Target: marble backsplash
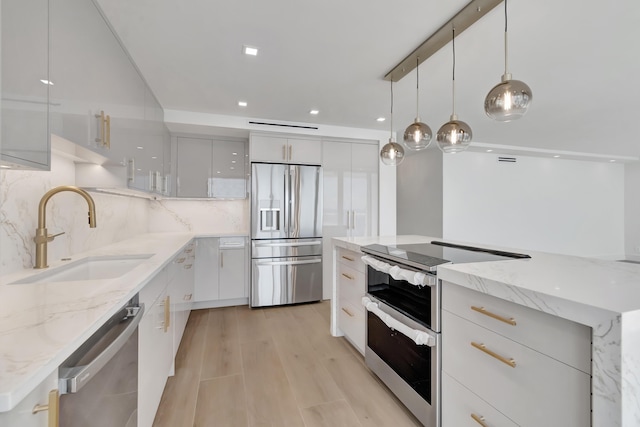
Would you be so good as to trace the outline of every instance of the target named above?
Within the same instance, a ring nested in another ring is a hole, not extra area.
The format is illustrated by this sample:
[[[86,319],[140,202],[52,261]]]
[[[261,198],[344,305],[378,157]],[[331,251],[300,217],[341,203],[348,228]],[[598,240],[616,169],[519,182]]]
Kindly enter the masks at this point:
[[[250,224],[249,207],[250,199],[232,200],[184,200],[167,199],[149,201],[150,215],[149,232],[191,232],[202,235],[218,235],[222,234],[233,235],[249,235]]]
[[[149,201],[144,199],[97,193],[91,193],[96,205],[97,228],[89,228],[87,218],[88,209],[85,200],[74,193],[64,192],[52,197],[48,202],[46,212],[48,234],[65,233],[48,244],[48,259],[52,261],[123,240],[148,231],[149,217]],[[35,259],[35,246],[33,239],[37,225],[38,207],[39,201],[46,191],[60,185],[75,185],[75,166],[72,161],[53,154],[51,171],[38,171],[4,170],[0,171],[0,274],[7,274],[25,268],[33,267]]]

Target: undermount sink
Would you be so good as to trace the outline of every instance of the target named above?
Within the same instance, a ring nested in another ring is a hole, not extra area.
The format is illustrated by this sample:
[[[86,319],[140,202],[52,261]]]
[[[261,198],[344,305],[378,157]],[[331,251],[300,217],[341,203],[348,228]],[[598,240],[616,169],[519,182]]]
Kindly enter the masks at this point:
[[[110,279],[120,277],[127,273],[155,254],[136,254],[133,255],[93,256],[74,261],[69,263],[11,283],[9,284],[24,284],[79,281]]]

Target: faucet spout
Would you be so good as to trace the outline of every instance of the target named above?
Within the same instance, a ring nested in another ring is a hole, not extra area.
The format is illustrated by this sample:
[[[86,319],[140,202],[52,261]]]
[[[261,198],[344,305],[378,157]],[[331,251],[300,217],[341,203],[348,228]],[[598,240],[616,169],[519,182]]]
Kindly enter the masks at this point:
[[[48,235],[46,227],[46,206],[51,197],[61,192],[68,191],[76,193],[83,197],[86,201],[89,209],[88,216],[88,220],[90,228],[96,228],[95,202],[92,198],[86,191],[74,186],[60,186],[52,189],[43,195],[40,201],[38,211],[38,225],[34,239],[36,246],[36,262],[34,268],[39,269],[48,267],[47,262],[47,243],[53,240],[57,235]]]

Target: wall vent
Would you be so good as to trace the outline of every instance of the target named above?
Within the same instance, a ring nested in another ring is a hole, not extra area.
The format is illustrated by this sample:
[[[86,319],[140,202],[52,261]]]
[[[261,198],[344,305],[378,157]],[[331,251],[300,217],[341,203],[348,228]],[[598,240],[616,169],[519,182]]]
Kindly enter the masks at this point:
[[[295,128],[305,129],[318,130],[318,127],[310,126],[294,125],[277,123],[257,122],[253,121],[249,121],[249,124],[257,125],[272,126],[280,127]]]
[[[515,163],[516,163],[517,159],[516,157],[510,157],[498,156],[497,159],[498,162]]]

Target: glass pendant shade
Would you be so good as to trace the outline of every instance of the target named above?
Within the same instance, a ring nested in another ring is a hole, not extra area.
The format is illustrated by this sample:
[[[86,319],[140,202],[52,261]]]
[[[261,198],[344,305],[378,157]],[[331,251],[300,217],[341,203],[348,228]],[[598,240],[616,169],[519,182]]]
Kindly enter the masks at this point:
[[[383,146],[380,153],[380,157],[383,163],[390,166],[396,166],[400,164],[403,160],[405,155],[404,150],[401,145],[397,143],[391,138],[390,138],[388,143]]]
[[[510,74],[506,74],[502,76],[502,82],[492,88],[485,99],[485,112],[491,118],[497,121],[506,122],[520,118],[526,114],[533,98],[531,90],[528,85],[521,81],[517,80],[512,80]]]
[[[457,115],[452,115],[449,122],[445,123],[438,131],[436,139],[439,147],[444,153],[450,154],[465,151],[470,144],[472,139],[472,131],[469,125],[463,121],[457,120]]]
[[[420,118],[416,118],[415,122],[407,127],[404,133],[404,143],[409,149],[417,151],[425,149],[430,145],[432,137],[432,132],[429,126],[424,123],[420,122]]]

